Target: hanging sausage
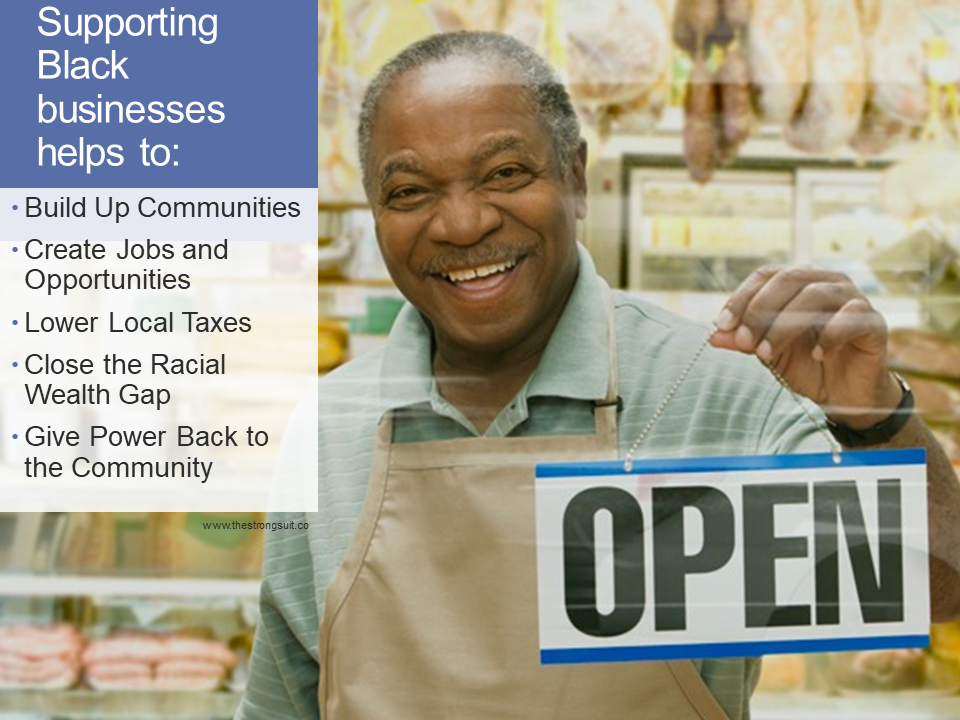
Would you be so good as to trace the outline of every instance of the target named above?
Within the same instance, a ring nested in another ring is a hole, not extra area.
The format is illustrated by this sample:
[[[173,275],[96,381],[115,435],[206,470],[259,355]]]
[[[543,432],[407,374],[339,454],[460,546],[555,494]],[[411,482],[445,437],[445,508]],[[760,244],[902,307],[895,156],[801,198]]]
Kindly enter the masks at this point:
[[[763,121],[780,125],[788,123],[800,107],[809,74],[807,15],[803,0],[753,0],[749,29],[746,40],[751,87],[757,114]]]
[[[792,146],[802,151],[823,153],[832,152],[849,142],[858,130],[866,98],[866,78],[865,55],[857,10],[854,0],[809,0],[810,22],[808,36],[810,47],[810,81],[800,112],[785,128],[785,140]]]

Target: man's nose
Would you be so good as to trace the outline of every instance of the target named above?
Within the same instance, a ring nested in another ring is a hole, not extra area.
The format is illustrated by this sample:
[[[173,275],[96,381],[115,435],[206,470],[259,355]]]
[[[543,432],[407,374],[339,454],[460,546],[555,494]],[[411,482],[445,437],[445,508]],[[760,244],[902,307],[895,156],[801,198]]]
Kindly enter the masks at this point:
[[[491,232],[499,228],[502,223],[501,211],[485,197],[483,193],[473,189],[446,192],[437,204],[436,213],[432,219],[429,230],[429,238],[435,242],[439,242],[467,246],[478,242]]]

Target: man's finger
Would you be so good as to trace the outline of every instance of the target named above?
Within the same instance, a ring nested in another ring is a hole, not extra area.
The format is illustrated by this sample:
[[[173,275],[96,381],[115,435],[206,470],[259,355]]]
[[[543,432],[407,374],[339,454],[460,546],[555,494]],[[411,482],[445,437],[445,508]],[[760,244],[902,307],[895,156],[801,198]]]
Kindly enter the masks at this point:
[[[822,329],[813,357],[818,361],[824,360],[847,344],[860,341],[865,351],[883,353],[886,347],[887,329],[886,323],[882,315],[874,309],[866,299],[859,297],[848,301],[838,310]],[[869,341],[868,345],[862,341]]]
[[[736,333],[730,332],[724,332],[718,330],[712,334],[709,341],[712,346],[716,348],[728,350],[738,350],[734,337]]]
[[[734,330],[740,323],[744,310],[754,296],[778,271],[780,267],[771,265],[759,268],[751,273],[729,297],[714,323],[719,330],[725,332]]]
[[[845,286],[830,282],[815,282],[805,286],[782,308],[771,319],[763,336],[757,338],[756,354],[764,361],[770,361],[774,355],[784,351],[795,340],[804,334],[818,336],[836,312],[842,308],[849,299],[849,294]]]
[[[739,349],[746,352],[755,351],[783,312],[804,293],[811,293],[810,298],[797,310],[802,311],[835,311],[856,292],[844,276],[814,268],[793,267],[780,270],[757,291],[744,309],[735,338]]]

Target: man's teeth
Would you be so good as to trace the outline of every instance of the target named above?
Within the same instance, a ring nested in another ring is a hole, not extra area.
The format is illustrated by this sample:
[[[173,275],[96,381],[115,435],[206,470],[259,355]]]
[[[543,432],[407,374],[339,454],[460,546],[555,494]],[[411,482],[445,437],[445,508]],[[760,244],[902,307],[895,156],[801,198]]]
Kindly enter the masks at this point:
[[[484,277],[511,269],[516,265],[516,261],[509,261],[504,263],[488,265],[469,269],[453,271],[444,274],[444,277],[452,282],[463,282]]]

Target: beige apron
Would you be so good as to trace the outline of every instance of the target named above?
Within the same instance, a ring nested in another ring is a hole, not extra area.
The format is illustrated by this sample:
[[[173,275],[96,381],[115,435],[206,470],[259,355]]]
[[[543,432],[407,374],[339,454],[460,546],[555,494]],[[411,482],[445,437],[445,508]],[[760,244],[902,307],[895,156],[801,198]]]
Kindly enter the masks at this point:
[[[611,369],[607,400],[595,407],[595,435],[488,439],[483,438],[392,444],[392,415],[380,421],[370,483],[358,523],[342,564],[327,591],[319,639],[320,678],[319,701],[322,720],[631,720],[728,720],[691,661],[631,662],[578,665],[541,665],[539,659],[534,487],[534,466],[537,462],[609,459],[617,456],[615,353],[612,312],[607,304]]]

